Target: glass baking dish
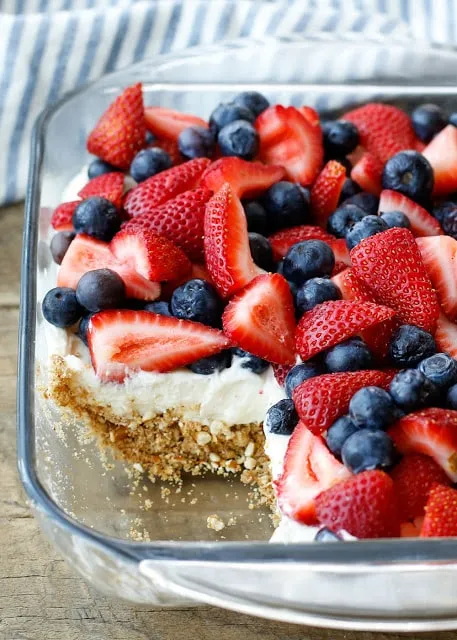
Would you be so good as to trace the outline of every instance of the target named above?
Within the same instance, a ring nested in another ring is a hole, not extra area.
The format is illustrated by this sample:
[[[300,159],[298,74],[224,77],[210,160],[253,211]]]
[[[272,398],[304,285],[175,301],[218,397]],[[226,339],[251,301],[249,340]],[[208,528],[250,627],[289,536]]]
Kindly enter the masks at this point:
[[[150,482],[127,474],[121,462],[101,461],[94,442],[81,443],[74,428],[41,396],[40,385],[47,372],[42,365],[43,329],[39,306],[51,260],[46,243],[51,213],[67,183],[88,160],[84,140],[99,116],[122,88],[136,81],[143,81],[146,103],[172,107],[207,117],[215,104],[246,88],[259,89],[274,102],[312,105],[321,111],[338,109],[369,100],[380,99],[408,107],[429,100],[457,110],[455,79],[457,56],[453,51],[379,40],[337,39],[319,34],[305,41],[294,38],[239,41],[152,59],[106,77],[70,95],[43,113],[34,131],[25,219],[21,301],[18,409],[18,453],[20,474],[39,524],[63,555],[88,581],[107,594],[157,606],[170,606],[203,602],[277,620],[341,628],[406,631],[457,628],[457,543],[456,539],[367,541],[324,544],[267,544],[272,528],[266,511],[249,509],[248,490],[237,482],[210,476],[186,480],[180,492]],[[206,527],[206,517],[214,513],[238,523],[218,533]]]

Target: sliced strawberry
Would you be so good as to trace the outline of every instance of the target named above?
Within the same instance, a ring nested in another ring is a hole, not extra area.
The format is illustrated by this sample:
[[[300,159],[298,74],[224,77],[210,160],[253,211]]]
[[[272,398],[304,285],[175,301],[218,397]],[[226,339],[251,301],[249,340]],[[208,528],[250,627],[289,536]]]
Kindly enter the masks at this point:
[[[328,218],[334,212],[338,205],[343,185],[346,179],[346,170],[344,166],[335,160],[329,160],[317,177],[313,185],[311,192],[311,202],[312,212],[318,224],[325,227]]]
[[[72,221],[73,213],[75,209],[81,201],[79,199],[78,201],[74,201],[60,204],[54,211],[51,218],[51,224],[53,228],[57,231],[73,231],[73,225]]]
[[[222,332],[198,323],[160,315],[145,311],[119,310],[107,310],[99,313],[92,317],[89,325],[88,338],[93,366],[98,377],[105,381],[122,382],[129,372],[141,370],[163,372],[171,371],[202,358],[213,355],[230,346],[229,340]]]
[[[279,386],[283,387],[285,382],[286,377],[289,372],[294,365],[283,365],[272,363],[272,365],[274,376]]]
[[[358,279],[351,268],[347,268],[337,275],[332,277],[332,281],[338,286],[341,292],[343,300],[352,300],[360,302],[374,302],[373,297],[368,289],[361,280]]]
[[[223,315],[223,325],[224,331],[236,345],[253,354],[266,360],[280,364],[294,364],[295,360],[294,346],[295,316],[293,298],[287,281],[278,273],[261,275],[257,277],[234,298],[228,304]]]
[[[246,218],[241,202],[227,182],[209,201],[206,207],[204,229],[205,229],[204,242],[206,265],[213,281],[220,294],[224,297],[229,297],[247,285],[260,271],[253,261],[250,250]]]
[[[142,85],[138,83],[123,91],[109,107],[99,120],[96,126],[89,136],[87,142],[88,151],[120,169],[128,169],[136,153],[145,146],[145,137],[146,131],[143,108]]]
[[[144,111],[144,117],[147,129],[153,134],[159,138],[176,140],[181,132],[185,129],[192,126],[208,127],[208,123],[203,119],[193,115],[187,114],[174,110],[162,107],[147,107]]]
[[[457,490],[441,484],[437,484],[431,489],[427,503],[425,507],[425,516],[420,535],[422,537],[452,537],[457,536]]]
[[[354,123],[359,131],[361,146],[378,158],[383,164],[391,157],[402,150],[415,148],[416,139],[409,116],[403,111],[395,106],[377,103],[369,103],[344,114],[344,119]]]
[[[299,242],[306,240],[317,239],[329,243],[335,240],[334,236],[328,233],[318,226],[304,225],[300,225],[278,231],[268,238],[273,251],[273,256],[275,260],[280,260],[285,256],[291,247]]]
[[[124,203],[124,207],[130,217],[134,217],[151,212],[155,208],[174,198],[184,192],[193,189],[197,186],[202,175],[207,166],[210,164],[210,160],[206,158],[198,158],[184,163],[180,165],[161,172],[149,178],[128,192]]]
[[[361,158],[353,167],[351,171],[351,179],[355,181],[363,190],[375,195],[380,195],[382,187],[381,182],[383,167],[383,163],[378,158],[378,157],[366,151]]]
[[[389,429],[389,434],[393,439],[398,450],[403,454],[414,453],[420,453],[431,456],[453,482],[457,482],[457,411],[437,408],[429,408],[405,416]]]
[[[400,193],[392,190],[383,190],[380,195],[379,210],[379,214],[394,211],[399,211],[405,214],[408,218],[411,224],[411,229],[415,236],[435,236],[444,234],[438,221],[419,205]]]
[[[124,174],[120,172],[112,172],[95,177],[91,180],[79,191],[78,196],[84,200],[90,197],[95,196],[102,197],[112,202],[116,207],[121,208],[122,204],[124,188]]]
[[[307,360],[327,349],[345,340],[358,334],[363,330],[391,319],[396,315],[392,309],[370,302],[361,302],[342,300],[324,302],[318,305],[303,315],[298,325],[296,335],[296,349],[303,360]]]
[[[323,151],[322,132],[319,123],[312,124],[294,107],[285,107],[277,105],[268,108],[258,117],[255,124],[260,138],[260,159],[268,164],[281,165],[285,167],[289,179],[300,183],[305,186],[311,185],[314,181],[322,166],[323,160]]]
[[[334,254],[335,258],[335,266],[336,268],[338,264],[338,269],[342,271],[341,267],[345,268],[346,267],[351,266],[351,262],[349,250],[348,250],[345,239],[334,239],[327,242],[331,248]]]
[[[121,229],[111,240],[110,248],[117,259],[121,262],[129,265],[146,279],[159,282],[178,279],[190,273],[192,265],[184,252],[171,241],[155,232],[138,227]]]
[[[293,399],[300,418],[313,433],[319,435],[326,431],[338,417],[347,413],[352,396],[360,389],[367,386],[379,386],[387,389],[395,372],[391,371],[383,371],[371,370],[367,371],[349,372],[330,374],[326,374],[306,380],[294,390]]]
[[[321,437],[313,435],[301,421],[296,427],[289,442],[284,461],[283,472],[275,483],[278,502],[282,513],[291,518],[305,524],[316,524],[315,499],[321,492],[351,476],[350,471],[332,455],[326,446]]]
[[[457,190],[457,128],[452,125],[448,125],[438,133],[422,152],[432,166],[434,174],[434,190],[433,192],[435,196],[445,196]]]
[[[204,260],[204,248],[203,243],[205,207],[212,194],[207,188],[197,188],[182,193],[162,205],[152,209],[148,212],[130,219],[123,228],[135,228],[140,227],[144,229],[155,231],[172,241],[186,253],[191,260],[200,261]]]
[[[206,170],[202,178],[202,184],[215,193],[227,182],[231,185],[233,191],[240,198],[253,198],[258,196],[285,176],[285,171],[283,167],[265,165],[259,162],[249,162],[240,158],[234,157],[223,157],[211,164]]]
[[[423,516],[424,512],[424,508],[432,486],[436,483],[447,485],[451,483],[450,482],[444,471],[431,457],[419,454],[409,454],[404,457],[391,473],[399,506],[399,512],[402,520],[413,520],[418,517]]]
[[[320,120],[319,113],[313,108],[309,106],[303,106],[298,108],[298,110],[308,121],[311,125],[316,126],[320,126]]]
[[[441,312],[439,316],[435,336],[436,343],[439,350],[447,353],[457,360],[457,324],[451,321]]]
[[[418,238],[417,242],[421,255],[423,261],[433,286],[437,293],[440,304],[447,317],[453,320],[457,320],[457,241],[451,237],[443,235],[439,236]]]
[[[107,243],[101,241],[85,235],[78,235],[72,242],[64,257],[58,273],[57,285],[75,289],[81,277],[89,271],[104,268],[109,268],[120,275],[126,286],[126,293],[128,297],[146,300],[154,300],[160,296],[160,285],[156,282],[152,282],[144,278],[129,265],[120,263],[112,253]]]
[[[377,470],[370,470],[358,474],[321,493],[315,500],[318,522],[333,531],[344,530],[358,538],[378,538],[397,537],[400,533],[400,524],[393,481],[385,472]]]
[[[149,146],[154,147],[158,147],[162,149],[167,152],[170,157],[172,162],[172,166],[176,166],[185,162],[185,158],[182,155],[179,149],[178,143],[174,140],[169,139],[165,138],[158,138]]]
[[[406,228],[393,228],[365,239],[356,246],[350,253],[354,273],[374,294],[376,301],[395,309],[402,323],[416,325],[434,334],[439,313],[438,300],[426,270],[413,234]]]

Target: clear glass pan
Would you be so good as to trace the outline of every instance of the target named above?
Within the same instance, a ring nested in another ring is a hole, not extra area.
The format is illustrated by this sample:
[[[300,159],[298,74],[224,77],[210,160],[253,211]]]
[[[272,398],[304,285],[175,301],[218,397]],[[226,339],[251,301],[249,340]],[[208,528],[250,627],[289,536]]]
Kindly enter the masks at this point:
[[[249,509],[245,499],[248,491],[237,483],[214,477],[187,480],[180,495],[172,488],[167,504],[158,486],[142,481],[134,494],[121,462],[103,468],[94,443],[79,444],[74,432],[41,395],[39,388],[42,375],[43,328],[39,307],[51,261],[45,241],[49,228],[50,210],[59,203],[62,189],[88,159],[84,140],[102,111],[122,88],[140,79],[144,84],[146,102],[180,109],[207,117],[214,105],[245,88],[259,89],[275,102],[312,105],[320,110],[338,110],[349,105],[375,99],[399,103],[408,108],[422,101],[433,101],[457,111],[455,79],[457,56],[453,51],[383,41],[337,40],[319,34],[304,41],[292,38],[259,41],[245,40],[149,60],[108,76],[72,94],[45,111],[37,123],[32,144],[30,177],[27,197],[22,277],[18,406],[18,450],[20,474],[42,528],[67,559],[85,578],[105,593],[160,606],[204,602],[278,620],[342,628],[410,631],[457,628],[457,543],[456,539],[367,541],[335,544],[266,544],[271,531],[267,514]],[[207,515],[236,516],[240,524],[222,530],[224,539],[206,528]],[[149,541],[135,542],[128,537],[132,529],[148,531]],[[195,506],[181,499],[188,490],[199,499]],[[145,497],[152,503],[145,509]]]

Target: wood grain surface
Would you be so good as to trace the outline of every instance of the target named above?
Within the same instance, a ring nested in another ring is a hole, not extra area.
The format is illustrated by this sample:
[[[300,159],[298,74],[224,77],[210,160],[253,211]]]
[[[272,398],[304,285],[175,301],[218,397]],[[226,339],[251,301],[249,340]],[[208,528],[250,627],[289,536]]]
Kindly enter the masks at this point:
[[[22,230],[22,206],[0,209],[0,506],[0,640],[279,640],[380,640],[384,638],[399,639],[406,637],[401,635],[342,632],[277,623],[209,607],[154,610],[103,597],[71,571],[42,535],[30,512],[16,472],[15,439],[16,340],[19,296],[21,234]],[[457,638],[457,632],[416,634],[408,636],[427,640],[453,640]]]

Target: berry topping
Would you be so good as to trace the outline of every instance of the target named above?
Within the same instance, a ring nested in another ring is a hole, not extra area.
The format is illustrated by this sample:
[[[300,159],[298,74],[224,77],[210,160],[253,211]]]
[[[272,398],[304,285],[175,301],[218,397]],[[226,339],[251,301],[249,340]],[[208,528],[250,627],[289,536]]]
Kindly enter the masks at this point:
[[[250,232],[258,233],[262,235],[267,235],[268,227],[267,215],[265,209],[261,203],[257,201],[243,201],[243,207],[245,212],[247,223],[249,233]]]
[[[147,129],[156,137],[176,141],[182,131],[191,126],[208,127],[207,123],[202,119],[196,116],[170,109],[161,107],[147,107],[144,111],[144,117]]]
[[[373,368],[374,360],[372,353],[362,339],[356,337],[345,341],[329,349],[324,355],[324,363],[326,370],[330,373],[335,373],[347,371],[356,371]]]
[[[306,281],[298,290],[296,296],[296,306],[297,312],[301,317],[305,312],[309,311],[319,304],[328,301],[341,299],[341,293],[336,284],[327,278],[313,278]]]
[[[449,124],[427,145],[423,151],[423,155],[429,162],[433,169],[434,179],[434,188],[433,192],[434,196],[445,196],[457,190],[457,128]]]
[[[363,191],[352,196],[345,200],[342,204],[342,206],[354,205],[366,212],[366,214],[375,215],[377,214],[379,205],[379,198],[373,194]]]
[[[267,432],[275,434],[290,436],[293,432],[298,423],[299,419],[293,401],[290,399],[283,399],[272,406],[268,411],[266,415],[264,425]]]
[[[448,236],[434,236],[436,237],[419,238],[417,242],[421,255],[423,261],[431,281],[436,291],[441,306],[446,315],[452,320],[457,319],[457,278],[456,274],[457,256],[457,241]]]
[[[254,373],[259,375],[263,373],[268,369],[269,365],[268,361],[258,357],[240,348],[233,348],[233,354],[241,359],[241,368],[250,370]]]
[[[117,171],[110,173],[106,173],[92,179],[79,191],[78,195],[81,199],[85,200],[95,195],[110,201],[116,208],[120,209],[122,205],[122,201],[124,189],[124,174]]]
[[[78,201],[74,201],[60,204],[54,211],[51,218],[51,224],[53,228],[57,231],[73,231],[73,214],[76,208],[81,202],[79,199]]]
[[[349,416],[345,415],[337,419],[329,428],[326,434],[326,438],[327,446],[334,455],[340,458],[343,445],[350,436],[360,429],[356,426]]]
[[[442,231],[439,222],[430,215],[428,211],[401,193],[388,189],[381,191],[379,206],[379,211],[384,219],[387,212],[403,212],[409,221],[411,229],[415,236],[434,236],[441,235]],[[407,226],[404,224],[390,224],[389,227],[398,226]]]
[[[162,315],[169,316],[173,315],[171,311],[169,303],[165,301],[155,301],[150,303],[149,303],[144,306],[144,310],[150,312]]]
[[[306,223],[308,221],[310,208],[310,192],[294,182],[280,181],[273,185],[264,195],[262,202],[267,213],[268,223],[270,229],[282,229]]]
[[[239,198],[253,198],[258,196],[284,177],[284,168],[277,166],[266,166],[259,162],[248,162],[240,158],[234,157],[219,158],[207,168],[204,173],[202,179],[202,183],[213,192],[217,192],[227,181]]]
[[[237,95],[233,100],[233,104],[246,108],[250,111],[257,117],[270,106],[268,101],[265,96],[258,92],[254,91],[246,91]]]
[[[171,298],[170,306],[173,315],[178,318],[195,321],[210,326],[218,328],[221,326],[221,319],[223,308],[222,302],[213,286],[204,280],[200,279],[192,279],[183,284],[175,289]]]
[[[335,121],[327,121],[322,124],[324,147],[326,153],[329,157],[336,158],[350,154],[359,145],[359,134],[356,126],[351,122],[343,120],[337,120]]]
[[[368,429],[361,429],[352,435],[343,443],[341,455],[343,462],[348,469],[355,474],[376,469],[387,469],[393,466],[396,460],[396,453],[392,439],[383,430]]]
[[[413,367],[419,364],[421,360],[430,356],[436,352],[436,345],[433,337],[429,332],[412,325],[401,325],[393,335],[389,348],[389,356],[393,364],[398,367]]]
[[[319,362],[309,361],[297,365],[290,369],[285,378],[285,390],[288,397],[291,398],[295,388],[303,382],[313,377],[320,376],[323,372],[322,366]]]
[[[385,222],[388,228],[395,228],[395,227],[411,229],[411,224],[409,219],[403,212],[394,210],[380,214],[381,219]]]
[[[440,225],[444,233],[457,240],[457,203],[450,201],[448,202],[440,202],[435,205],[432,210],[432,213]]]
[[[257,155],[259,148],[259,136],[253,125],[244,120],[236,120],[226,125],[218,132],[217,138],[218,146],[223,156],[234,156],[246,160],[251,160]]]
[[[151,177],[159,173],[172,167],[172,160],[169,154],[159,147],[149,147],[149,148],[141,150],[133,159],[130,169],[130,173],[133,179],[138,183],[142,182]]]
[[[412,123],[416,136],[423,142],[427,143],[446,126],[447,122],[446,116],[441,108],[435,104],[422,104],[414,109],[411,116]]]
[[[187,159],[192,159],[200,157],[211,157],[213,153],[215,145],[214,137],[210,130],[206,127],[198,126],[191,126],[180,132],[178,139],[178,145],[180,153]]]
[[[330,276],[335,265],[335,258],[332,249],[324,242],[320,240],[307,240],[293,245],[286,255],[283,262],[282,271],[285,278],[299,286],[309,279],[322,276]]]
[[[256,116],[251,110],[242,105],[232,102],[219,104],[211,114],[209,124],[211,132],[216,136],[224,127],[236,121],[246,121],[247,123],[254,124]]]
[[[74,230],[79,234],[86,234],[103,241],[110,241],[120,228],[121,222],[120,212],[114,204],[107,199],[97,196],[93,196],[79,203],[75,209],[72,218]]]
[[[457,358],[457,324],[451,321],[442,313],[440,313],[435,335],[435,339],[438,350],[449,353],[452,357]]]
[[[334,212],[329,218],[327,224],[327,229],[329,233],[338,238],[344,238],[357,222],[361,221],[365,216],[369,215],[368,213],[356,205],[348,204],[345,203],[334,211]]]
[[[420,363],[418,368],[422,372],[424,376],[441,389],[445,389],[457,383],[457,361],[446,353],[438,353],[425,359]]]
[[[351,419],[357,427],[373,430],[385,429],[397,419],[400,417],[398,409],[389,393],[385,390],[379,387],[373,386],[368,386],[357,391],[351,399],[349,406],[349,414]]]
[[[266,271],[270,272],[275,270],[275,266],[273,258],[272,248],[267,238],[257,233],[251,233],[248,234],[249,238],[249,244],[252,258],[257,266]]]
[[[42,312],[44,317],[49,323],[61,328],[69,327],[76,323],[83,315],[84,309],[78,301],[75,292],[72,288],[64,287],[56,287],[47,292],[42,302]]]
[[[75,237],[74,232],[70,231],[62,231],[55,234],[52,239],[50,244],[50,248],[53,259],[55,263],[60,265],[71,243]]]
[[[355,181],[364,191],[377,196],[380,194],[382,187],[382,183],[383,163],[373,154],[365,152],[352,169],[350,175],[351,179]]]
[[[340,199],[339,203],[342,203],[353,196],[360,193],[362,190],[356,182],[350,178],[346,178],[343,184],[340,195]]]
[[[349,250],[353,249],[356,246],[364,239],[370,237],[387,230],[388,226],[382,218],[378,216],[367,215],[361,220],[355,223],[346,235],[346,244]]]
[[[425,508],[425,516],[420,535],[422,537],[453,537],[457,535],[457,490],[440,484],[432,487]]]
[[[210,375],[216,372],[218,372],[230,367],[232,359],[232,355],[230,350],[226,350],[216,354],[202,358],[188,365],[188,369],[195,373],[202,375]]]
[[[399,372],[394,377],[390,385],[389,390],[390,394],[398,406],[405,411],[414,411],[424,407],[432,403],[437,397],[438,391],[435,385],[418,370],[412,369],[408,369]]]
[[[90,312],[95,313],[105,309],[118,308],[122,306],[125,299],[125,285],[122,279],[116,272],[106,268],[86,272],[81,278],[78,283],[76,290],[76,295],[78,302]]]
[[[382,175],[382,185],[383,189],[390,189],[401,193],[411,199],[418,202],[429,202],[433,191],[434,181],[434,176],[433,169],[429,161],[421,154],[415,151],[410,150],[400,152],[388,160],[384,167]]]
[[[323,543],[338,542],[342,540],[342,539],[339,535],[334,533],[327,528],[323,527],[318,530],[315,536],[314,541]]]
[[[346,178],[346,172],[345,167],[335,160],[330,160],[324,167],[317,177],[311,189],[311,203],[313,215],[320,225],[325,226],[327,220],[337,207]]]
[[[333,242],[334,237],[319,227],[306,225],[301,225],[279,231],[269,237],[269,239],[273,252],[273,256],[276,261],[286,256],[287,252],[297,243],[307,240],[321,240],[327,243]]]
[[[89,180],[108,173],[116,172],[117,168],[110,164],[104,161],[99,158],[95,158],[88,166],[88,176]]]
[[[446,406],[451,409],[457,410],[457,384],[454,385],[448,389],[446,396]]]

